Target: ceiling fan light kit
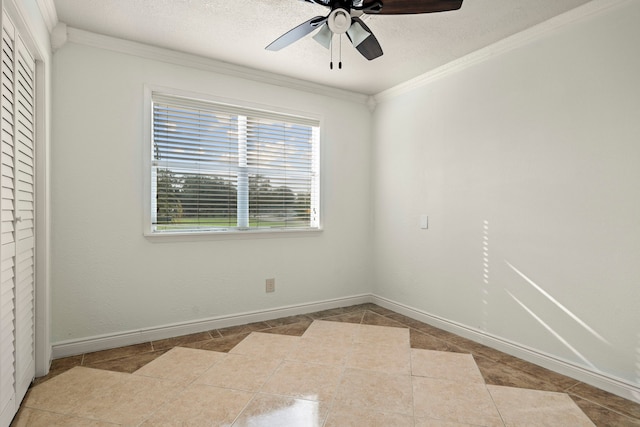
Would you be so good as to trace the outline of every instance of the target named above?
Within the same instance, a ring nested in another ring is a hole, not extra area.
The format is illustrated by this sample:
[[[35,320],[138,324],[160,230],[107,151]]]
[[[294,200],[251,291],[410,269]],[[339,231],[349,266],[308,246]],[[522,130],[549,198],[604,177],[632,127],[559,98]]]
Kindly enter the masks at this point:
[[[329,49],[332,41],[333,33],[328,25],[323,25],[320,30],[313,37],[317,42],[327,49]]]
[[[363,42],[370,36],[372,35],[370,32],[366,31],[358,21],[355,21],[350,27],[347,31],[348,36],[352,42],[355,47],[359,46]]]
[[[341,35],[346,33],[353,46],[368,60],[372,60],[383,55],[382,48],[373,33],[359,17],[364,14],[389,15],[435,13],[456,10],[461,8],[463,0],[322,0],[302,0],[329,8],[330,12],[326,17],[317,16],[301,24],[279,37],[266,47],[267,50],[277,51],[299,40],[315,31],[318,31],[312,38],[329,50],[332,43],[333,35]]]
[[[341,8],[336,9],[332,10],[328,17],[327,22],[328,28],[335,34],[345,34],[351,25],[351,17],[350,13],[346,10]]]

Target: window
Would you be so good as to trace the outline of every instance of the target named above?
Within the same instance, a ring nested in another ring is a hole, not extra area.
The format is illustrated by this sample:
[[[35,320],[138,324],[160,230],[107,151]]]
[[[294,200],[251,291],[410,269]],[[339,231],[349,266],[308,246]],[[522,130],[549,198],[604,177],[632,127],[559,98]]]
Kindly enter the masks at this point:
[[[180,97],[152,92],[151,228],[152,234],[163,234],[193,232],[309,230],[319,229],[319,121],[307,118]]]

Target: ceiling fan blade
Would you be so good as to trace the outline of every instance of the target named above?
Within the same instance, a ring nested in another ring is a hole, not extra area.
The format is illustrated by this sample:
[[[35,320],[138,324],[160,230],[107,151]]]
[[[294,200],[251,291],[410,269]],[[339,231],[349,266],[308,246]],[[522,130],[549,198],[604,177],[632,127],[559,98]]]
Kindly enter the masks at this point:
[[[461,8],[463,0],[382,0],[382,8],[370,7],[370,5],[375,5],[376,1],[366,1],[363,6],[365,13],[385,15],[404,14],[416,14],[442,12],[456,10]]]
[[[366,59],[371,60],[375,59],[383,55],[383,52],[381,46],[372,32],[361,19],[357,17],[352,17],[353,22],[352,27],[360,25],[360,29],[356,27],[347,31],[347,36],[357,49]],[[367,37],[365,33],[369,33]]]
[[[327,21],[327,17],[320,16],[316,16],[292,29],[275,40],[265,48],[266,50],[277,51],[297,41],[317,29]]]

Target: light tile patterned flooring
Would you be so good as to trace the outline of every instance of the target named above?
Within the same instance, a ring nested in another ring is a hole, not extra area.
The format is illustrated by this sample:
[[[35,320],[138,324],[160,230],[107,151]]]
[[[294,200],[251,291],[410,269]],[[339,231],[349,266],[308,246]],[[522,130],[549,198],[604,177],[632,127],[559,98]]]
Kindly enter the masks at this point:
[[[213,331],[128,347],[87,354],[55,361],[50,375],[33,383],[13,426],[296,426],[416,426],[640,426],[640,405],[372,304],[355,306]]]

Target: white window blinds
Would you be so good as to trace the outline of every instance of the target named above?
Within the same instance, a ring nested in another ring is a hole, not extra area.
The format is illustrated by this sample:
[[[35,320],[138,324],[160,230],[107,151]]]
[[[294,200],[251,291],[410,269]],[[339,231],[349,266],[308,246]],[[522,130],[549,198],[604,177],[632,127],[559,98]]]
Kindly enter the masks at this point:
[[[152,98],[152,140],[152,233],[250,230],[255,229],[315,229],[319,227],[319,122],[315,120],[270,112],[153,93]]]

